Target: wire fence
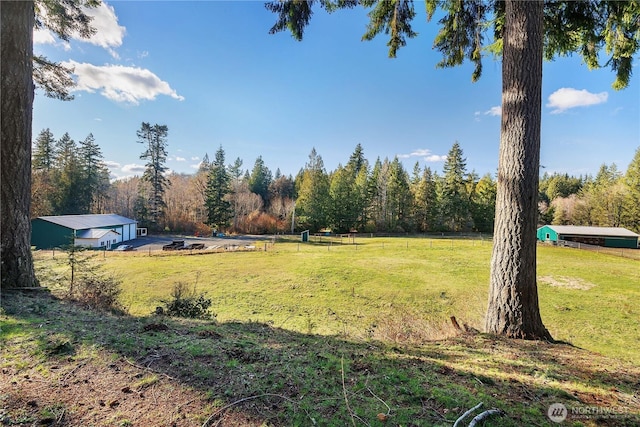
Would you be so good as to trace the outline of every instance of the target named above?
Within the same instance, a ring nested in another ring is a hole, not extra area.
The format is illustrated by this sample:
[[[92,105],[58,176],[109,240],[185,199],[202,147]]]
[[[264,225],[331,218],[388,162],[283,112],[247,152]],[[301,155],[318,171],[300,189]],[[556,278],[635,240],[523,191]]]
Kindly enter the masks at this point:
[[[565,240],[559,240],[556,245],[560,247],[565,247],[578,249],[585,250],[627,258],[635,259],[636,260],[640,260],[640,249],[623,248],[619,248],[605,247],[578,242],[571,241]]]

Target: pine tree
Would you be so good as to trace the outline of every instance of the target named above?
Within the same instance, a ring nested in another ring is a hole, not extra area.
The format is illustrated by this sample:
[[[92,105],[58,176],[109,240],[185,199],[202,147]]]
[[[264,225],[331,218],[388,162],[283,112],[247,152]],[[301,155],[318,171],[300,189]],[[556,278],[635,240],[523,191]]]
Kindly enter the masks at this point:
[[[477,183],[475,190],[471,199],[471,212],[475,230],[481,232],[485,232],[489,233],[493,232],[493,225],[495,214],[495,203],[497,188],[497,184],[490,174],[485,174]]]
[[[67,132],[56,142],[54,165],[55,165],[54,180],[55,190],[53,200],[54,215],[62,215],[86,213],[82,209],[82,204],[80,198],[80,194],[82,190],[82,175],[78,153],[78,145]]]
[[[248,183],[250,191],[258,195],[262,198],[264,206],[268,206],[269,200],[269,186],[272,180],[272,173],[266,166],[261,156],[259,156],[256,160],[250,175]]]
[[[221,146],[216,152],[214,161],[211,163],[210,170],[208,177],[205,204],[207,215],[206,225],[207,224],[217,230],[225,230],[232,216],[231,204],[229,201],[229,196],[231,192],[230,183],[230,178],[225,166],[225,153]]]
[[[297,191],[298,195],[296,202],[296,214],[300,224],[314,231],[318,230],[329,225],[329,214],[328,209],[330,197],[329,192],[329,179],[324,167],[323,160],[313,147],[309,157],[309,161],[305,166],[300,180],[296,180],[296,185],[300,181],[300,186]]]
[[[94,207],[102,203],[104,197],[106,197],[106,189],[109,184],[109,176],[108,171],[103,161],[103,156],[101,150],[91,132],[85,139],[79,143],[78,153],[81,172],[80,194],[78,196],[80,203],[80,211],[83,213],[90,213]]]
[[[396,156],[393,161],[389,164],[389,169],[387,185],[387,228],[393,232],[400,232],[407,231],[410,227],[410,222],[411,202],[412,202],[408,175],[399,159]]]
[[[150,187],[148,203],[149,218],[152,228],[160,229],[166,205],[164,199],[165,190],[169,183],[168,179],[164,176],[167,169],[165,165],[167,156],[167,143],[168,127],[165,125],[151,125],[143,121],[140,130],[137,131],[138,143],[146,145],[145,151],[140,155],[140,159],[147,161],[145,171],[142,177],[142,182],[148,183]]]
[[[48,128],[41,131],[34,144],[32,167],[34,171],[41,171],[50,172],[54,166],[55,150],[56,141],[52,132]]]
[[[439,228],[438,224],[439,212],[439,206],[438,202],[436,177],[433,173],[430,168],[426,167],[423,172],[414,197],[415,203],[415,219],[419,231],[427,232],[428,231],[435,231]]]
[[[455,231],[461,231],[469,228],[470,216],[469,195],[465,179],[466,171],[466,159],[464,159],[462,150],[457,142],[455,142],[449,152],[443,168],[444,173],[441,200],[441,209],[444,219],[446,227],[450,230]]]
[[[341,232],[346,232],[361,227],[364,222],[364,214],[366,205],[366,184],[368,169],[368,164],[364,156],[362,146],[358,143],[344,168],[341,164],[330,176],[330,194],[331,198],[330,221],[332,228]]]
[[[55,187],[53,182],[54,174],[55,146],[56,142],[54,136],[48,128],[41,131],[34,143],[32,161],[31,209],[31,217],[35,217],[53,214],[53,208],[52,204]]]

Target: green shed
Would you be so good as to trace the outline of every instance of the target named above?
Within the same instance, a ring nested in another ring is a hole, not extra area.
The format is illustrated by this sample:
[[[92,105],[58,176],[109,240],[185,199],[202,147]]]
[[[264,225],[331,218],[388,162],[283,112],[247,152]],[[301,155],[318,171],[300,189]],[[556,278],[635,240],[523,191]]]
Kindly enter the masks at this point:
[[[629,248],[634,249],[639,248],[639,243],[640,235],[624,228],[618,227],[600,227],[582,226],[560,225],[545,225],[537,229],[537,240],[554,244],[562,241],[566,241],[606,247],[623,248]]]
[[[43,216],[32,220],[32,228],[31,245],[38,249],[49,249],[71,244],[95,248],[111,248],[113,245],[136,238],[137,221],[116,214],[92,214],[84,215]]]

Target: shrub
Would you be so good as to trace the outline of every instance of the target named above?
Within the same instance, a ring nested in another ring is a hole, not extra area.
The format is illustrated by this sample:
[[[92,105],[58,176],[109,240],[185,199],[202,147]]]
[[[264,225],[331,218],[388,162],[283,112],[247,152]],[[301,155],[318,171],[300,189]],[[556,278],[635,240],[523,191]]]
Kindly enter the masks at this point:
[[[169,316],[188,318],[209,319],[216,316],[208,311],[213,301],[202,293],[197,296],[195,286],[190,290],[188,285],[182,282],[178,282],[174,284],[170,300],[160,300],[164,305],[163,313]]]
[[[109,276],[104,276],[90,275],[82,278],[78,283],[78,301],[84,305],[93,309],[103,310],[117,312],[123,312],[124,310],[118,299],[121,292],[121,281],[115,277]]]

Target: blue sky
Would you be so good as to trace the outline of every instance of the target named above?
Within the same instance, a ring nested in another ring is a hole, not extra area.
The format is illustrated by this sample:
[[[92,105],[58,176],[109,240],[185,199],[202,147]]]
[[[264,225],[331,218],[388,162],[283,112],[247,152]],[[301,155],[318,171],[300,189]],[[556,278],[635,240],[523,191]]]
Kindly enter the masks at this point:
[[[239,156],[249,170],[260,155],[270,170],[295,175],[306,162],[314,146],[329,171],[346,162],[358,143],[369,160],[399,157],[410,173],[416,161],[441,174],[444,158],[456,140],[463,150],[469,172],[494,174],[497,168],[500,124],[501,63],[486,57],[481,81],[471,83],[471,64],[443,70],[435,67],[441,56],[432,47],[438,22],[427,23],[423,5],[417,1],[414,28],[420,35],[398,51],[398,58],[388,59],[385,35],[370,42],[360,41],[368,19],[362,8],[332,13],[317,9],[301,43],[294,40],[289,33],[267,34],[277,17],[257,1],[110,1],[92,12],[98,32],[92,39],[63,42],[44,31],[34,35],[36,53],[73,66],[78,84],[71,103],[50,99],[37,90],[34,106],[33,135],[48,127],[58,139],[65,131],[78,142],[92,132],[115,179],[142,173],[144,162],[138,158],[144,147],[137,143],[136,133],[142,122],[169,126],[167,167],[176,172],[193,173],[206,152],[211,159],[221,145],[230,164]],[[576,55],[544,64],[541,163],[547,171],[573,175],[596,174],[601,164],[615,164],[624,172],[640,143],[640,85],[637,58],[634,63],[636,71],[627,90],[615,91],[610,87],[615,75],[607,69],[589,71]]]

